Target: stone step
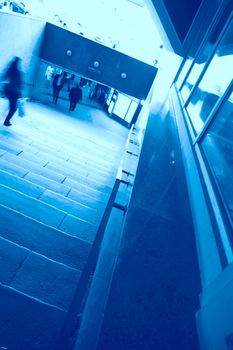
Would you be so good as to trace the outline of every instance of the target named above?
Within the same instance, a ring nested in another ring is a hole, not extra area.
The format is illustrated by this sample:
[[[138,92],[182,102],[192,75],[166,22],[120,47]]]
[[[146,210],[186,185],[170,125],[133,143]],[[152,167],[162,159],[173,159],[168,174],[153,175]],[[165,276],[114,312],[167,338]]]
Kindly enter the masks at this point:
[[[0,284],[0,346],[9,350],[27,350],[31,349],[38,350],[50,350],[54,349],[60,331],[65,320],[66,312],[58,308],[38,300],[18,291],[13,288]]]
[[[0,170],[0,184],[11,188],[22,193],[46,203],[51,205],[65,212],[96,225],[98,225],[99,222],[103,213],[103,206],[101,202],[99,208],[97,203],[94,205],[99,209],[93,209],[76,201],[73,200],[46,189],[46,188],[35,184],[23,178],[20,178],[16,176],[6,172]]]
[[[82,220],[52,206],[48,204],[5,186],[0,185],[0,203],[5,206],[15,210],[23,214],[40,222],[50,226],[61,230],[67,233],[90,242],[92,242],[95,236],[97,229],[97,224],[93,225],[86,221]]]
[[[95,191],[89,192],[88,191],[84,192],[85,190],[84,186],[80,186],[80,190],[72,188],[67,195],[67,198],[71,199],[84,205],[96,210],[100,210],[105,209],[109,196],[103,195],[103,193]]]
[[[105,139],[104,145],[102,139],[100,143],[95,137],[95,141],[90,135],[86,134],[84,137],[84,133],[76,127],[72,127],[72,124],[66,127],[64,123],[62,123],[62,130],[60,124],[55,121],[55,123],[51,124],[51,120],[47,119],[43,119],[43,123],[37,123],[36,128],[34,119],[27,119],[26,123],[22,123],[21,126],[22,127],[30,128],[33,133],[39,135],[38,139],[43,140],[49,139],[54,140],[54,144],[62,145],[56,140],[61,140],[61,141],[67,149],[71,148],[76,145],[85,150],[85,151],[89,151],[90,149],[94,150],[95,154],[102,156],[102,155],[115,154],[117,153],[117,151],[111,142],[107,142]],[[69,141],[67,144],[67,139]]]
[[[98,171],[102,172],[106,172],[106,171],[110,173],[110,175],[115,175],[119,165],[120,159],[116,158],[115,160],[115,164],[111,163],[111,165],[105,166],[101,165],[101,164],[99,161],[97,162],[93,160],[91,160],[84,156],[79,155],[79,158],[71,156],[66,153],[62,151],[60,151],[59,154],[59,156],[65,157],[66,161],[67,159],[68,164],[72,164],[74,166],[83,166],[83,165],[92,167]]]
[[[0,205],[1,236],[19,245],[34,251],[51,259],[76,269],[82,270],[86,262],[91,246],[91,244],[83,240],[41,223],[14,210],[4,206]]]
[[[47,130],[48,128],[51,129],[51,125],[42,129],[41,128],[36,130],[33,125],[32,131],[29,132],[28,128],[28,124],[23,124],[17,127],[19,132],[21,128],[23,134],[31,134],[30,139],[34,139],[39,140],[40,143],[45,143],[49,148],[52,147],[54,149],[62,151],[63,150],[74,158],[77,157],[73,150],[77,150],[77,155],[85,158],[89,158],[94,161],[98,158],[100,159],[100,164],[107,167],[111,166],[116,158],[120,154],[115,150],[106,150],[106,146],[102,150],[98,150],[98,144],[88,141],[82,139],[80,143],[77,135],[72,135],[71,133],[67,133],[66,137],[62,137],[60,127],[58,132],[52,132]]]
[[[9,142],[10,143],[3,141],[5,140],[1,140],[0,144],[1,154],[3,154],[7,152],[8,152],[14,155],[17,155],[23,150],[17,146],[13,145]]]
[[[33,183],[25,179],[10,173],[6,171],[0,170],[0,184],[6,186],[10,187],[15,190],[19,191],[30,196],[31,197],[36,198],[40,198],[43,193],[46,189],[46,188]]]
[[[66,163],[69,158],[70,158],[70,154],[65,154],[60,150],[54,149],[50,147],[46,144],[41,144],[37,141],[29,141],[24,138],[20,139],[18,134],[17,139],[13,138],[9,136],[3,137],[5,136],[0,134],[0,145],[3,145],[0,148],[0,154],[7,152],[15,154],[19,154],[23,151],[27,154],[31,154],[31,159],[36,155],[44,160],[44,164],[51,162],[60,163],[64,163],[69,166],[70,162]],[[87,155],[85,157],[78,158],[78,153],[76,159],[79,166],[78,169],[83,171],[85,174],[90,167],[90,173],[94,168],[97,176],[104,177],[108,175],[115,174],[115,169],[112,169],[112,167],[101,167],[97,161],[89,162]],[[77,167],[75,165],[75,169],[77,170]],[[49,155],[48,152],[48,147],[49,147]]]
[[[31,172],[62,184],[79,189],[80,188],[80,184],[95,190],[104,192],[105,193],[110,193],[111,189],[111,186],[105,185],[81,176],[77,175],[76,180],[72,180],[64,175],[45,167],[43,164],[38,164],[32,160],[28,160],[24,159],[19,156],[16,156],[10,153],[6,152],[1,157],[1,159],[5,160],[15,165],[21,166],[22,168],[26,169]],[[68,185],[72,183],[72,186]]]
[[[62,196],[56,193],[49,190],[45,190],[45,192],[40,196],[40,200],[68,213],[79,218],[97,226],[98,226],[102,216],[103,214],[104,208],[101,204],[99,208],[97,202],[95,205],[96,209],[94,209],[79,203],[67,197]]]
[[[21,160],[21,158],[26,161],[32,161],[37,164],[56,173],[61,174],[65,177],[67,177],[77,181],[89,181],[91,185],[93,181],[94,184],[107,185],[112,186],[113,176],[105,174],[100,176],[93,166],[92,168],[87,165],[82,165],[82,167],[71,165],[73,164],[66,162],[68,161],[60,160],[58,157],[46,156],[47,155],[40,152],[34,155],[32,152],[28,152],[28,150],[23,150],[18,156]],[[2,157],[4,158],[4,154]],[[1,143],[0,146],[1,148]]]
[[[43,164],[44,167],[53,171],[56,171],[61,174],[64,174],[65,176],[77,181],[81,180],[89,180],[94,183],[98,183],[99,184],[112,186],[112,182],[114,181],[115,176],[106,173],[104,174],[99,172],[94,166],[90,167],[91,166],[85,164],[75,165],[63,159],[60,159],[58,155],[54,156],[52,155],[48,155],[44,152],[39,152],[36,154],[31,153],[33,152],[28,152],[28,150],[23,150],[18,156],[26,160],[32,160],[39,164]]]
[[[34,174],[23,168],[22,167],[6,161],[0,157],[0,166],[2,170],[7,172],[13,175],[24,178],[29,181],[40,186],[45,187],[51,190],[51,191],[55,192],[72,199],[85,205],[92,207],[98,205],[104,205],[107,198],[106,194],[100,192],[89,188],[85,186],[80,184],[79,189],[73,189],[65,185],[36,174]]]
[[[58,193],[72,199],[77,201],[92,208],[98,207],[102,205],[104,206],[109,197],[109,194],[93,189],[81,184],[74,189],[68,185],[57,183],[57,182],[31,172],[28,172],[25,176],[26,179],[38,185],[46,187],[54,192]],[[0,166],[1,164],[1,157],[0,159]],[[71,194],[72,191],[72,196]]]
[[[94,168],[99,172],[104,173],[102,174],[108,173],[113,174],[111,173],[115,173],[117,166],[114,166],[113,162],[105,164],[103,159],[99,157],[98,158],[98,162],[90,150],[89,154],[84,153],[84,154],[79,151],[78,149],[74,155],[74,149],[70,150],[70,151],[63,148],[58,150],[53,148],[50,148],[50,153],[54,155],[58,155],[60,159],[63,159],[69,162],[76,164],[80,166],[86,165]],[[37,144],[39,149],[41,148],[41,152],[46,152],[46,146],[48,150],[48,145],[45,143],[44,145],[35,141],[33,141],[30,146],[33,147],[37,148]],[[118,161],[119,156],[114,158],[118,165],[119,159]]]
[[[19,177],[23,177],[32,182],[43,187],[47,187],[49,189],[53,191],[61,194],[68,197],[71,190],[71,187],[65,185],[36,174],[32,173],[25,169],[21,166],[18,166],[5,160],[0,157],[0,166],[2,170],[17,176]],[[77,200],[80,193],[83,199],[87,199],[90,203],[94,200],[105,201],[108,197],[108,195],[102,192],[100,192],[94,189],[91,189],[85,185],[79,184],[78,188],[74,191],[75,193],[75,200]],[[85,205],[86,203],[81,202]]]
[[[29,171],[21,166],[19,166],[4,160],[1,156],[0,158],[0,169],[4,171],[8,172],[19,177],[25,177],[25,176]],[[4,154],[6,154],[5,152]]]
[[[0,236],[0,254],[1,264],[5,268],[0,270],[0,283],[7,285],[19,291],[38,299],[51,305],[56,306],[62,309],[67,310],[70,304],[79,279],[81,275],[81,271],[67,266],[61,263],[56,262],[26,248],[20,246],[5,239]]]

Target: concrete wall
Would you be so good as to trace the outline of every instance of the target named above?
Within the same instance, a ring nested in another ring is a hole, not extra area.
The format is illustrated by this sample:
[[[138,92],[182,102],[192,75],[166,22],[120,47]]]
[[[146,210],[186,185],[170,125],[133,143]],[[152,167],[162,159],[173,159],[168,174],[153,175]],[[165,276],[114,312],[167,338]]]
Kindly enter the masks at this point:
[[[41,41],[45,26],[45,22],[27,16],[10,13],[0,12],[0,31],[1,35],[0,46],[0,77],[3,73],[10,60],[16,55],[22,58],[22,68],[25,73],[26,94],[30,93],[30,89],[33,83],[35,69],[37,62],[38,54],[40,47]]]
[[[142,350],[175,350],[198,350],[198,341],[195,323],[195,314],[199,308],[198,295],[200,291],[200,283],[194,232],[178,137],[175,124],[166,103],[162,109],[151,111],[145,135],[138,168],[133,191],[124,226],[120,251],[112,283],[99,341],[98,350]]]
[[[200,350],[231,350],[233,347],[233,279],[233,264],[231,264],[226,268],[222,272],[204,291],[201,298],[201,308],[197,315],[198,330],[200,341]]]

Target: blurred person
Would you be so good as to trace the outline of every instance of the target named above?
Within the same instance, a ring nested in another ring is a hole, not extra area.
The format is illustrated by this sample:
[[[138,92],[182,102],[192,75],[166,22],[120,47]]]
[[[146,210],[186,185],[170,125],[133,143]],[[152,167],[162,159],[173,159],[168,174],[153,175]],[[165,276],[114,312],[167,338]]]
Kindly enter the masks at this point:
[[[70,92],[71,88],[71,87],[74,83],[75,75],[70,73],[68,73],[66,77],[67,91]]]
[[[82,91],[78,83],[76,86],[71,88],[69,95],[70,103],[69,111],[74,111],[78,102],[81,100],[82,100]]]
[[[53,67],[49,65],[46,70],[45,72],[46,82],[46,88],[47,90],[50,85],[53,78],[54,73],[54,69]]]
[[[53,101],[56,105],[58,100],[60,92],[65,84],[67,79],[67,74],[66,72],[62,72],[62,69],[59,73],[59,70],[55,75],[53,79]]]
[[[18,108],[18,100],[23,97],[22,96],[22,79],[21,64],[21,60],[19,57],[15,56],[9,65],[4,75],[3,74],[4,86],[4,95],[8,98],[9,102],[9,111],[7,115],[3,124],[6,126],[10,126],[12,125],[10,121],[13,116],[17,110]]]

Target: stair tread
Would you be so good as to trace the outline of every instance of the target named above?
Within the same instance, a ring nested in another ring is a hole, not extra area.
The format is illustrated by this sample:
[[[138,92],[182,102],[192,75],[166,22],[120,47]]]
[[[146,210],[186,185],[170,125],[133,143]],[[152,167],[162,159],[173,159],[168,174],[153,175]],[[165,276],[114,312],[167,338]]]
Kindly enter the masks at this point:
[[[116,148],[111,145],[111,143],[107,144],[112,146],[109,149],[106,144],[106,142],[104,146],[99,144],[95,141],[88,137],[84,138],[82,134],[78,135],[78,129],[73,130],[72,128],[65,129],[63,124],[62,129],[62,134],[60,125],[56,126],[50,123],[47,124],[45,120],[42,124],[37,124],[35,129],[34,120],[30,119],[32,120],[27,120],[27,124],[21,124],[19,128],[24,131],[26,129],[27,135],[29,127],[31,130],[30,135],[32,135],[38,139],[40,143],[45,142],[50,141],[50,145],[55,149],[59,150],[64,149],[69,152],[75,148],[73,147],[79,147],[81,151],[87,153],[92,150],[95,156],[105,157],[104,162],[111,161],[111,154],[115,155],[118,154]],[[67,144],[67,139],[69,141]]]
[[[72,221],[73,225],[75,228],[75,236],[82,237],[84,231],[86,236],[90,235],[90,240],[91,240],[96,231],[96,224],[94,225],[82,219],[73,216],[59,209],[48,204],[17,191],[3,185],[0,185],[0,203],[23,214],[47,225],[49,225],[55,228],[58,228],[65,232],[70,234],[74,234],[74,231],[70,225],[64,226],[63,221],[68,222]]]
[[[106,170],[104,171],[97,168],[96,164],[92,164],[84,163],[88,160],[81,160],[75,165],[68,161],[68,160],[61,157],[60,153],[57,153],[56,156],[49,154],[49,155],[44,152],[40,151],[36,154],[31,151],[32,150],[25,149],[18,155],[22,158],[30,160],[32,159],[39,164],[44,164],[52,170],[63,170],[63,172],[67,170],[67,174],[73,174],[73,176],[79,174],[83,176],[87,176],[91,178],[93,177],[93,181],[97,178],[100,183],[112,178],[114,172],[115,173],[114,169],[106,168]]]
[[[109,186],[90,179],[86,177],[79,176],[77,172],[77,180],[70,179],[60,172],[51,170],[44,165],[40,165],[32,160],[28,160],[18,156],[13,155],[9,153],[6,153],[0,158],[8,162],[21,167],[28,171],[44,177],[59,183],[72,182],[72,187],[78,188],[83,185],[92,189],[92,188],[98,191],[107,192],[105,191],[110,191],[111,187]]]
[[[85,264],[91,245],[87,242],[83,240],[46,225],[35,220],[7,207],[0,205],[0,221],[3,228],[0,233],[2,237],[47,257],[51,259],[65,264],[71,267],[82,270]]]
[[[26,194],[32,197],[37,198],[41,196],[42,194],[46,189],[45,187],[35,184],[23,178],[17,176],[8,172],[0,170],[0,184],[7,186]]]
[[[18,132],[22,132],[24,134],[28,134],[29,127],[31,130],[30,134],[31,134],[30,140],[36,139],[41,141],[37,141],[38,144],[45,143],[49,149],[50,146],[54,151],[58,151],[65,152],[73,159],[78,158],[86,158],[88,154],[89,159],[95,162],[97,156],[100,160],[100,162],[103,167],[108,166],[113,164],[115,159],[118,154],[117,150],[106,150],[106,148],[101,151],[97,149],[96,143],[92,142],[92,143],[86,139],[79,142],[77,135],[74,136],[73,134],[69,132],[66,137],[62,137],[60,129],[58,136],[53,132],[47,132],[48,128],[44,128],[34,127],[34,124],[32,130],[30,123],[18,125]],[[79,151],[77,155],[73,153],[74,149],[78,149]],[[49,125],[49,129],[51,129],[51,125]],[[90,144],[87,148],[87,143]],[[69,143],[66,141],[69,140]],[[62,132],[64,133],[64,129]]]
[[[44,176],[40,175],[30,172],[22,167],[14,164],[5,160],[0,157],[0,163],[1,169],[11,174],[24,178],[29,181],[39,186],[46,187],[51,190],[65,196],[68,195],[71,190],[71,187],[58,183],[55,181],[44,177]],[[99,198],[99,191],[96,190],[80,184],[78,190],[76,187],[76,197],[71,199],[78,201],[78,197],[79,191],[83,198],[87,198],[88,202],[94,201],[96,197]],[[82,194],[83,190],[85,192]],[[105,194],[102,195],[105,197]]]
[[[79,279],[81,275],[81,271],[68,267],[63,264],[55,262],[32,251],[25,260],[12,281],[11,280],[10,286],[47,303],[54,305],[62,309],[67,310],[70,304]]]
[[[0,326],[0,333],[1,345],[9,349],[19,350],[26,349],[31,349],[33,344],[34,349],[39,349],[50,350],[55,348],[56,340],[62,327],[66,315],[65,311],[47,304],[7,286],[0,284]]]
[[[95,202],[95,205],[96,209],[86,206],[83,204],[77,202],[67,197],[62,196],[56,193],[49,190],[45,190],[43,194],[40,196],[40,200],[58,208],[68,213],[94,224],[98,223],[102,215],[103,209],[98,207],[98,206]]]
[[[52,305],[54,305],[62,309],[67,309],[69,305],[78,281],[81,275],[81,271],[67,266],[61,263],[56,262],[30,250],[20,246],[1,237],[0,238],[0,260],[5,269],[1,269],[0,274],[0,282],[6,285],[8,285],[20,291]]]
[[[21,192],[31,197],[40,199],[40,201],[44,202],[65,212],[94,224],[98,223],[101,217],[103,210],[103,205],[99,209],[96,202],[92,200],[98,210],[90,207],[54,192],[46,189],[46,188],[35,184],[23,178],[18,177],[14,175],[0,170],[0,184]]]
[[[32,141],[28,143],[23,140],[17,140],[10,138],[7,143],[3,140],[4,139],[0,136],[0,155],[8,151],[9,153],[16,154],[22,154],[24,153],[28,154],[28,157],[34,158],[38,157],[38,162],[41,162],[43,159],[45,163],[51,161],[56,163],[58,162],[62,164],[67,163],[71,156],[63,151],[55,149],[55,150],[51,149],[47,143],[42,146],[38,141],[36,142]],[[88,155],[80,157],[77,152],[75,159],[79,167],[84,167],[83,171],[88,168],[95,169],[98,176],[105,176],[108,174],[110,175],[115,173],[115,167],[111,166],[102,167],[99,159],[98,161],[94,160],[92,161],[88,159]],[[11,152],[11,147],[17,147],[17,152]],[[4,148],[1,148],[2,143]],[[48,147],[50,152],[48,153]],[[7,149],[5,150],[5,146]]]
[[[28,172],[28,170],[24,169],[22,166],[16,165],[5,160],[1,157],[0,158],[0,162],[1,170],[3,170],[12,174],[16,175],[20,177],[24,177]]]
[[[58,159],[54,159],[46,156],[42,162],[40,153],[34,155],[29,153],[29,154],[23,151],[17,157],[27,160],[33,157],[33,162],[38,160],[38,164],[43,164],[44,168],[50,170],[48,171],[55,172],[61,174],[65,178],[69,178],[74,181],[78,182],[82,182],[91,187],[93,183],[93,185],[102,187],[103,186],[112,186],[115,176],[114,172],[114,176],[110,174],[104,173],[106,174],[98,174],[98,170],[94,166],[90,167],[82,163],[82,167],[73,164],[67,161],[61,161],[57,158]],[[3,158],[4,160],[4,155]]]

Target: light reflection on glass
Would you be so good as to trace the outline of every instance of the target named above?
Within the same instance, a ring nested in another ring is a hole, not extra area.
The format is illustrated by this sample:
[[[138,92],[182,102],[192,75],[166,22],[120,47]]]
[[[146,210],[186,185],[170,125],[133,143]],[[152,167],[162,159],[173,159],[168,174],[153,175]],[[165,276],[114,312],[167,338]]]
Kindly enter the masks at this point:
[[[193,59],[194,58],[191,57],[187,58],[182,69],[181,73],[179,75],[178,79],[176,83],[177,87],[180,88],[186,75],[188,72],[189,68],[190,68],[193,61]]]
[[[138,106],[138,102],[137,102],[133,100],[131,100],[131,103],[126,115],[125,120],[126,121],[129,123],[130,123],[136,111]]]
[[[225,102],[219,110],[212,124],[209,128],[201,143],[201,146],[211,170],[213,174],[227,209],[233,224],[233,92],[226,102]]]
[[[184,100],[185,101],[186,101],[193,87],[197,81],[206,63],[213,51],[213,44],[211,44],[208,40],[201,51],[197,57],[190,73],[181,91],[182,96]]]
[[[128,122],[130,122],[135,113],[139,102],[136,100],[124,94],[120,93],[118,94],[118,98],[113,111],[114,114]]]
[[[206,72],[191,98],[190,102],[187,107],[188,112],[189,114],[194,128],[197,133],[200,132],[209,114],[220,97],[223,95],[231,81],[233,74],[233,56],[232,52],[233,36],[233,24],[231,24],[217,48],[214,56]]]

